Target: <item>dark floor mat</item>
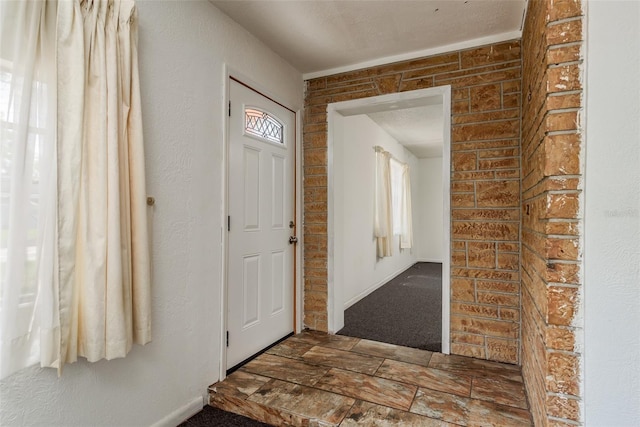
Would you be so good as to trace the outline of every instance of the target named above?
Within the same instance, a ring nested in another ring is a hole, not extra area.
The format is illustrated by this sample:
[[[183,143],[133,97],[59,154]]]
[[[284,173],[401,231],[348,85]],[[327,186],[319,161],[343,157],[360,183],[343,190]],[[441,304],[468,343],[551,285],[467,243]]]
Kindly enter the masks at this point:
[[[228,412],[209,406],[205,406],[203,410],[193,416],[178,426],[179,427],[203,427],[207,426],[232,427],[269,427],[270,425],[259,422],[239,415]]]
[[[417,263],[349,308],[345,312],[345,327],[338,334],[433,351],[441,351],[442,283],[442,263]]]

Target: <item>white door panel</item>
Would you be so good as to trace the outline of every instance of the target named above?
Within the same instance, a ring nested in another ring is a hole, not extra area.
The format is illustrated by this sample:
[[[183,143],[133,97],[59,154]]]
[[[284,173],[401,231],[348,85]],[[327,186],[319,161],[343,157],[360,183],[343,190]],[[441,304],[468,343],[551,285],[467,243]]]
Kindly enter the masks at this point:
[[[293,331],[294,246],[288,242],[296,230],[288,225],[294,220],[295,134],[295,115],[296,114],[232,79],[230,85],[231,115],[229,119],[229,206],[230,226],[228,237],[228,302],[227,322],[229,337],[227,352],[227,368],[233,367]],[[263,136],[259,134],[265,129],[269,132]]]

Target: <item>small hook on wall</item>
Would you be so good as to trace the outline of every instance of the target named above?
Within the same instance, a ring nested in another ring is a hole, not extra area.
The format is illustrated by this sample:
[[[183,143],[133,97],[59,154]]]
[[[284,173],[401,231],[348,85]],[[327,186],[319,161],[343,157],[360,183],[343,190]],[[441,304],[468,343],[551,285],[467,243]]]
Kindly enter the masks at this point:
[[[154,206],[155,204],[155,198],[152,196],[147,196],[146,202],[148,206]]]

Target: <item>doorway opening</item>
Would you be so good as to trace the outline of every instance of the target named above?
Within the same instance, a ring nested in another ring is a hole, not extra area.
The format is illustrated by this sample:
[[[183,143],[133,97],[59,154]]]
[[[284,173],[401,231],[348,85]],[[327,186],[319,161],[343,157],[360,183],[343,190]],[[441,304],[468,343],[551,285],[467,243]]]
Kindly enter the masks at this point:
[[[439,87],[328,104],[328,322],[329,332],[349,334],[352,325],[345,324],[345,311],[367,310],[363,305],[375,310],[375,298],[382,306],[402,303],[393,299],[403,294],[410,299],[420,288],[439,297],[438,317],[439,339],[429,338],[432,347],[442,344],[437,350],[449,354],[450,270],[450,174],[451,166],[450,143],[451,86]],[[374,232],[375,180],[376,172],[375,151],[382,148],[389,153],[394,161],[407,166],[410,171],[413,221],[413,246],[400,250],[400,237],[395,235],[391,240],[391,256],[378,257]],[[372,321],[360,318],[363,329],[372,329]],[[393,326],[399,334],[404,324],[400,321]],[[406,306],[405,311],[417,309],[414,301]],[[376,319],[378,313],[368,312],[369,319]],[[415,322],[407,324],[404,328],[416,328]],[[433,284],[441,275],[441,283]],[[424,310],[431,310],[425,303]]]

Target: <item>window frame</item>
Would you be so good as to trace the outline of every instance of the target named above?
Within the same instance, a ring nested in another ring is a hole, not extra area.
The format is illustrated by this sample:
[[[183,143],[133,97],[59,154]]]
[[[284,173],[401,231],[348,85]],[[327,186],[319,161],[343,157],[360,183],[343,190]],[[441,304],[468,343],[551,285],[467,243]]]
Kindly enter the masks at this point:
[[[285,148],[287,147],[287,142],[285,138],[286,130],[285,124],[275,115],[270,112],[258,107],[250,105],[243,105],[243,135],[257,140],[271,144],[278,147]],[[264,136],[264,131],[262,136],[257,132],[253,132],[248,128],[247,123],[248,111],[253,111],[262,113],[264,119],[279,125],[280,133],[280,141]]]

